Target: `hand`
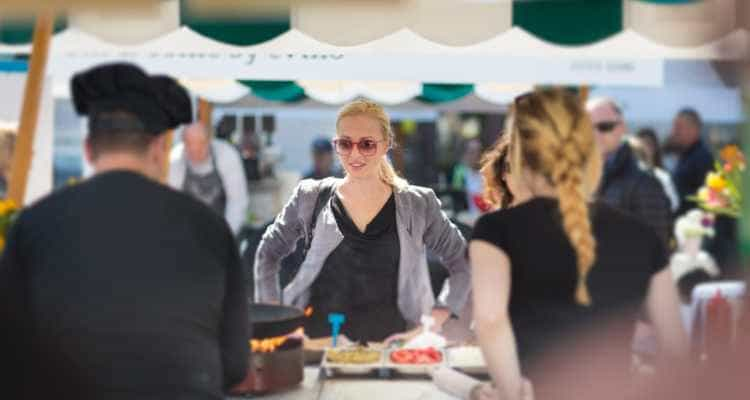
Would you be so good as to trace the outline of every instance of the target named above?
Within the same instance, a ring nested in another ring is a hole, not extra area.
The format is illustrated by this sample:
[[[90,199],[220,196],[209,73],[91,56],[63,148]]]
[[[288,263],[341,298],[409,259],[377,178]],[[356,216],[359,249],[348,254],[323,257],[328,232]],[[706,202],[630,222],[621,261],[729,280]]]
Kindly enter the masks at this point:
[[[489,383],[482,383],[473,388],[470,394],[470,400],[505,400],[502,396],[499,390]],[[529,380],[524,378],[522,383],[520,400],[534,400],[534,395],[533,386]]]
[[[475,386],[471,391],[470,396],[470,400],[499,400],[501,399],[499,391],[492,386],[491,384],[487,383],[482,383]]]
[[[433,308],[431,315],[436,323],[432,326],[432,331],[437,333],[441,331],[443,326],[445,322],[449,320],[451,315],[451,310],[444,308]]]
[[[524,378],[522,384],[521,400],[534,400],[535,397],[532,383],[528,379]]]
[[[398,341],[407,342],[415,337],[421,333],[421,326],[412,330],[405,332],[394,334],[390,336],[383,341],[384,346],[387,348],[394,342]]]

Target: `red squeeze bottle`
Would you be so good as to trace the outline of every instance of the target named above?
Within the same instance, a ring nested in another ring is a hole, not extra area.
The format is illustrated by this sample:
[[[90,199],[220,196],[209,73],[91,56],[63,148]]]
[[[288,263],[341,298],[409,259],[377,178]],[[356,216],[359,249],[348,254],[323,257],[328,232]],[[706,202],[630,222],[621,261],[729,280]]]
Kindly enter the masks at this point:
[[[727,353],[730,345],[732,334],[732,325],[731,306],[727,300],[722,296],[718,289],[716,294],[711,298],[706,308],[707,312],[705,336],[705,348],[706,354],[709,359]]]

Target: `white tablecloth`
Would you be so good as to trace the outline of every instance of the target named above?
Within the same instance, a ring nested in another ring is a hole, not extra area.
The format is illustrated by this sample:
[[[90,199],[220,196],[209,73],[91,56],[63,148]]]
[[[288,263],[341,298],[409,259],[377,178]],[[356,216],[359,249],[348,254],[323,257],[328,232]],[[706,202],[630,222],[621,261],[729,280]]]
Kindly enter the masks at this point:
[[[262,396],[228,397],[227,400],[255,399],[264,400],[380,400],[457,400],[457,399],[439,390],[431,380],[427,379],[372,379],[332,378],[319,380],[319,367],[305,367],[304,381],[297,387],[286,391]]]

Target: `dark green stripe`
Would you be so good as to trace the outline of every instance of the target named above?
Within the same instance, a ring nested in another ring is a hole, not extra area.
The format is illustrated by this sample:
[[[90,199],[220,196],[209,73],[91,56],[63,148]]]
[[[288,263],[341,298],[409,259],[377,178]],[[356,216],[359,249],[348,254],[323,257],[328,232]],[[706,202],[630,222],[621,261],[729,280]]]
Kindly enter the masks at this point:
[[[13,45],[30,43],[33,39],[34,19],[32,18],[25,19],[0,19],[0,42]],[[59,17],[55,20],[54,31],[56,33],[67,28],[67,19],[63,17]]]
[[[513,6],[513,24],[522,28],[544,40],[561,45],[585,45],[604,39],[623,30],[623,23],[622,0],[536,0],[534,1],[514,1]]]
[[[468,84],[423,84],[422,93],[417,99],[421,101],[431,103],[437,103],[451,101],[460,99],[473,92],[474,88],[474,85]]]
[[[187,1],[181,1],[180,7],[181,17],[181,24],[189,27],[200,34],[224,43],[241,46],[253,45],[270,40],[284,33],[290,29],[289,15],[272,18],[261,18],[249,16],[240,16],[236,17],[226,16],[204,16],[193,12]]]
[[[306,98],[304,89],[292,81],[265,81],[243,80],[238,82],[248,87],[252,90],[252,95],[263,99],[272,101],[291,102],[301,101]]]

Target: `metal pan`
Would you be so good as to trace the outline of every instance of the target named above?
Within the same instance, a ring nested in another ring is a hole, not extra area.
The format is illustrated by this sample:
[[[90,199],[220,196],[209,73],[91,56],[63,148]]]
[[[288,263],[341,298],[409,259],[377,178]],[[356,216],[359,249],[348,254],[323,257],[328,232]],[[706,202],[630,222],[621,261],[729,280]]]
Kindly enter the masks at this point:
[[[262,339],[283,336],[291,333],[297,329],[303,326],[305,317],[303,310],[294,307],[270,304],[252,303],[248,305],[249,313],[249,318],[252,328],[252,338],[257,339]]]

